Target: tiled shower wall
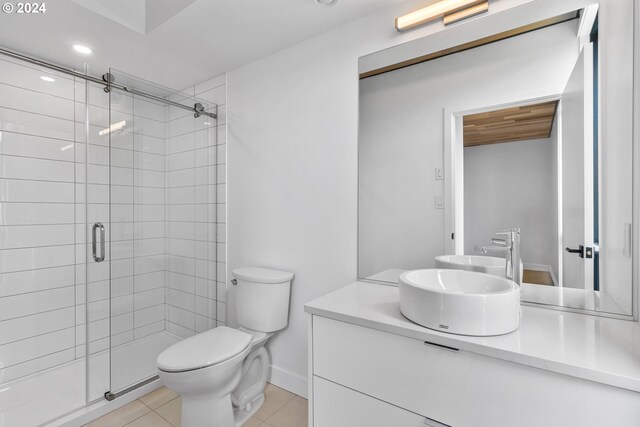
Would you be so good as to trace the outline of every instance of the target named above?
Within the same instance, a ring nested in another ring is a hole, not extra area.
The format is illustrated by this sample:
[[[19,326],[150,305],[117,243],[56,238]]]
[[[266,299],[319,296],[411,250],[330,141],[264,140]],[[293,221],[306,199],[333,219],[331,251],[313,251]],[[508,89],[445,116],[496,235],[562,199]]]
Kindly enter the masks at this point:
[[[75,131],[74,85],[85,86],[68,78],[48,73],[0,58],[0,362],[0,384],[75,359],[77,311],[75,287],[77,254],[74,240],[76,217],[75,163],[78,159],[74,145],[77,137]],[[56,79],[55,84],[41,80],[42,75]]]
[[[108,133],[98,134],[109,126],[109,97],[99,85],[89,84],[89,151],[85,149],[86,86],[83,80],[76,81],[68,76],[1,58],[0,63],[0,363],[0,384],[86,356],[86,317],[89,321],[89,350],[91,354],[164,330],[165,246],[165,135],[166,109],[164,105],[112,93],[112,122],[127,120],[127,127],[112,136],[110,152]],[[88,241],[92,223],[104,222],[111,245],[102,264],[92,262]],[[85,257],[89,258],[88,271],[85,267]],[[55,79],[47,82],[41,76]]]
[[[89,84],[89,150],[88,154],[87,223],[86,230],[77,230],[77,254],[83,254],[83,241],[91,242],[91,227],[96,222],[104,222],[108,244],[105,262],[93,263],[90,244],[86,247],[88,260],[87,313],[89,324],[89,349],[90,355],[164,330],[164,255],[165,251],[164,190],[165,106],[116,91],[108,95],[101,86]],[[77,217],[81,223],[84,219],[83,165],[76,173],[78,210]],[[84,304],[83,274],[78,274],[78,318],[83,320]],[[79,140],[84,140],[84,104],[77,103],[77,114],[82,127],[75,132]],[[109,134],[104,132],[110,123],[127,122],[123,129],[112,133],[109,142]],[[82,323],[77,330],[77,342],[84,343],[85,331]],[[78,358],[84,356],[85,351],[82,346],[77,353]],[[77,151],[83,155],[83,145],[79,145]],[[83,259],[79,259],[79,270],[83,269]],[[77,94],[75,99],[82,99],[83,94]],[[112,108],[109,112],[110,96]]]
[[[186,337],[226,323],[226,293],[224,272],[225,248],[225,162],[226,133],[225,122],[226,92],[225,75],[181,91],[182,95],[194,96],[205,103],[218,104],[218,121],[203,116],[194,120],[192,113],[169,106],[169,114],[166,156],[166,216],[167,220],[166,325],[167,330],[181,337]]]

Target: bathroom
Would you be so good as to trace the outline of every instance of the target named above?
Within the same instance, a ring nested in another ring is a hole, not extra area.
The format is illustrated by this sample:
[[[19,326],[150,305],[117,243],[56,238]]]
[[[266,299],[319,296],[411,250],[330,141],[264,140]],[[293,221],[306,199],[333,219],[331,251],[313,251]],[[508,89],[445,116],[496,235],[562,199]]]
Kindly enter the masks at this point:
[[[27,4],[6,1],[0,19],[0,426],[7,426],[397,426],[505,426],[640,425],[640,342],[638,270],[638,222],[640,4],[635,0],[441,0],[281,0],[277,2],[194,0],[58,0]],[[410,282],[430,277],[421,271],[441,271],[440,280],[480,277],[510,288],[507,314],[490,324],[473,305],[438,307]],[[471,119],[494,130],[518,108],[541,130],[533,136],[523,127],[471,147]],[[223,366],[235,375],[229,390],[220,392],[204,374]],[[594,150],[575,151],[578,138]]]

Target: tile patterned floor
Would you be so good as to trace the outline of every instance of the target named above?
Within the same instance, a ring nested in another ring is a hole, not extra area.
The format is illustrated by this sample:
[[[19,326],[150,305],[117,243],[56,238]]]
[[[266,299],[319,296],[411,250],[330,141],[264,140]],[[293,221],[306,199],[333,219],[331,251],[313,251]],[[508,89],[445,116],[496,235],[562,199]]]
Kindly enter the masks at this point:
[[[163,387],[123,407],[89,423],[85,427],[180,427],[181,405],[181,397],[166,387]],[[271,384],[267,384],[265,391],[265,402],[258,412],[246,423],[243,427],[307,427],[307,400]]]

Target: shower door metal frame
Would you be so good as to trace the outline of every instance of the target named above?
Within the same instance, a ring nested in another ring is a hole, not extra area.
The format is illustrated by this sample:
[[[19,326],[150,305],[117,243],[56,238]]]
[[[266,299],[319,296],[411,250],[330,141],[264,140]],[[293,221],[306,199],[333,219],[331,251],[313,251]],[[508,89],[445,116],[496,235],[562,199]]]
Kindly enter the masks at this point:
[[[188,110],[193,112],[196,118],[203,115],[216,119],[218,114],[204,111],[202,104],[198,103],[192,106],[190,106],[173,101],[142,91],[115,83],[110,77],[110,73],[106,73],[100,78],[83,73],[39,59],[1,47],[0,48],[0,54],[24,61],[81,79],[105,86],[105,91],[110,91],[112,87],[140,96],[158,101],[164,102],[179,108]]]

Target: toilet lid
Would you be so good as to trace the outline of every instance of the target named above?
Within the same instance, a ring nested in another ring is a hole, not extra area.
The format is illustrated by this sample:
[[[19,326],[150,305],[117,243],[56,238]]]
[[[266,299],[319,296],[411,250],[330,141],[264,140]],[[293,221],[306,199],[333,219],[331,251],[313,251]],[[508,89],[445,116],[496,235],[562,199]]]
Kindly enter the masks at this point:
[[[278,284],[287,282],[293,279],[294,275],[292,272],[283,271],[271,269],[255,267],[243,267],[241,268],[237,268],[232,271],[233,276],[237,279],[249,282],[268,284]]]
[[[180,341],[164,351],[158,356],[157,363],[158,368],[163,371],[178,372],[203,368],[223,362],[239,354],[248,347],[252,339],[251,335],[237,329],[221,326]]]

